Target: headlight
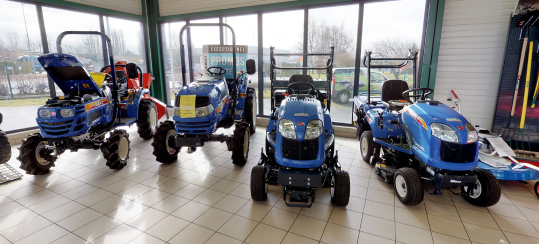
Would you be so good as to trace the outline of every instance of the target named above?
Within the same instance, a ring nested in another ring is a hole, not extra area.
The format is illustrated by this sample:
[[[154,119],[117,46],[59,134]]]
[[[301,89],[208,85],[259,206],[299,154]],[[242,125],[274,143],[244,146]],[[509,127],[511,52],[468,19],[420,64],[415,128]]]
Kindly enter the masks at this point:
[[[322,122],[319,120],[311,120],[307,125],[305,133],[305,139],[313,139],[317,138],[322,134],[323,128]]]
[[[292,139],[296,139],[296,132],[294,123],[290,120],[286,119],[282,119],[279,123],[278,130],[281,135],[286,138]]]
[[[465,125],[467,132],[468,137],[467,138],[467,143],[473,143],[477,141],[478,139],[478,134],[473,125],[472,125],[468,123],[468,124]]]
[[[48,109],[42,109],[40,110],[39,110],[38,114],[40,118],[50,118],[50,114]]]
[[[458,135],[457,135],[456,131],[447,125],[439,123],[432,123],[431,126],[432,131],[432,135],[444,141],[456,143],[459,143]]]
[[[214,109],[212,105],[211,104],[203,107],[196,108],[195,115],[196,113],[196,117],[205,117],[210,115]]]
[[[180,108],[179,107],[175,107],[174,110],[174,116],[179,117],[180,117]]]
[[[71,109],[61,109],[60,112],[61,116],[64,117],[72,117],[74,115],[74,111]]]

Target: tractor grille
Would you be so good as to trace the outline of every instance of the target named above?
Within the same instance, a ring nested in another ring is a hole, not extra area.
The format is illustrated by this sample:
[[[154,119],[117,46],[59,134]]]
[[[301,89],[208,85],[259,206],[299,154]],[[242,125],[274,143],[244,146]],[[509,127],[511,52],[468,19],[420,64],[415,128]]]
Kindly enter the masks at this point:
[[[99,109],[95,111],[90,113],[89,115],[88,113],[88,123],[90,123],[100,118],[102,114],[102,109]]]
[[[454,163],[467,163],[474,162],[476,154],[477,147],[476,143],[461,145],[461,144],[442,141],[441,143],[440,156],[443,161]]]
[[[54,123],[40,122],[40,125],[43,130],[48,134],[53,135],[60,135],[68,133],[72,125],[74,120],[69,120],[67,121]]]
[[[318,154],[318,150],[319,142],[318,138],[313,140],[309,140],[299,141],[292,139],[288,139],[283,137],[282,143],[283,157],[288,159],[297,160],[313,160],[317,158]]]
[[[195,122],[175,121],[175,125],[177,133],[190,133],[201,134],[205,134],[213,132],[212,130],[212,126],[215,122],[208,117],[204,117],[206,118],[197,118],[197,121]]]

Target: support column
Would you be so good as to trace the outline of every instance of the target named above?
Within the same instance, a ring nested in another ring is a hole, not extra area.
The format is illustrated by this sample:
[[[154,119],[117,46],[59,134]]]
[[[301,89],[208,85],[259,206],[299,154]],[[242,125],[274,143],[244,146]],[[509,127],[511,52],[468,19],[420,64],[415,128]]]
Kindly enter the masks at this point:
[[[165,90],[165,81],[162,68],[161,47],[160,48],[161,43],[159,33],[159,24],[157,21],[157,17],[159,17],[159,9],[158,0],[142,0],[142,7],[145,24],[145,36],[147,41],[146,43],[148,66],[149,71],[154,79],[151,84],[151,88],[150,88],[152,96],[164,102],[168,100],[168,95]]]
[[[428,4],[428,12],[426,29],[422,63],[420,87],[423,88],[429,88],[434,89],[437,70],[439,52],[442,28],[443,17],[445,2],[445,0],[430,0]],[[431,99],[432,95],[430,95]]]

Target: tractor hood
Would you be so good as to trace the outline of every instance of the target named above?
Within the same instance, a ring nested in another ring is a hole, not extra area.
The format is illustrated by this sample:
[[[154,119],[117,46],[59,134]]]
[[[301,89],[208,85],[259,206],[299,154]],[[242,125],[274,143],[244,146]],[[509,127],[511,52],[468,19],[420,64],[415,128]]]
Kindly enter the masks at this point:
[[[62,91],[66,95],[72,94],[81,96],[85,94],[97,94],[103,97],[103,95],[100,89],[91,77],[87,70],[83,66],[77,58],[71,55],[58,53],[44,55],[39,57],[38,60],[48,74]]]
[[[280,107],[279,114],[279,119],[288,119],[292,121],[296,127],[296,131],[297,139],[301,141],[304,139],[305,130],[307,125],[309,121],[314,120],[320,120],[324,126],[324,118],[323,109],[319,101],[313,98],[303,98],[289,97],[283,101]]]
[[[224,81],[216,79],[211,81],[203,82],[198,82],[196,81],[183,88],[178,92],[178,96],[183,95],[189,95],[206,96],[213,97],[217,98],[221,92],[225,90],[225,86]]]

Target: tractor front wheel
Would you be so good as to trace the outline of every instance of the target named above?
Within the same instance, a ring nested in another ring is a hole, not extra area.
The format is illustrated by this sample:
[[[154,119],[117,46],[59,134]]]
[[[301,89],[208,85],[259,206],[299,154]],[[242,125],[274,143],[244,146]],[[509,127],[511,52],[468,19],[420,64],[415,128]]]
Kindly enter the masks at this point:
[[[335,171],[331,179],[331,190],[330,188],[331,201],[334,205],[339,206],[347,206],[349,202],[350,194],[350,178],[348,172],[341,170],[335,170]]]
[[[236,128],[235,128],[231,143],[232,155],[233,164],[238,165],[243,165],[247,162],[249,150],[250,138],[250,134],[248,130],[248,125],[242,123],[240,124],[236,124]]]
[[[372,131],[368,130],[366,130],[361,134],[360,141],[360,148],[361,156],[364,161],[370,164],[370,160],[373,154],[374,146]]]
[[[244,115],[247,123],[249,123],[249,131],[251,135],[255,133],[256,129],[257,104],[255,90],[252,88],[248,88],[247,94],[247,98],[245,104],[245,113]]]
[[[158,120],[157,109],[153,101],[147,100],[141,102],[139,108],[138,120],[136,121],[138,129],[138,132],[141,138],[145,140],[149,140],[153,137],[156,130]]]
[[[414,169],[405,167],[397,170],[394,176],[394,186],[397,197],[403,204],[410,205],[414,205],[418,204],[423,201],[424,194],[424,190],[421,181],[419,173]]]
[[[170,164],[177,160],[178,154],[181,148],[176,148],[174,145],[174,141],[176,134],[175,128],[174,127],[174,123],[171,121],[163,121],[157,129],[152,143],[153,149],[153,155],[155,155],[158,162],[165,164]]]
[[[103,154],[103,157],[107,160],[106,165],[111,169],[121,170],[127,163],[127,159],[129,158],[130,144],[129,135],[126,131],[121,129],[117,129],[110,133],[110,137],[106,140],[101,149]]]
[[[8,162],[11,157],[11,147],[7,136],[5,132],[1,130],[0,131],[0,164]]]
[[[57,159],[51,155],[52,151],[46,148],[48,142],[39,134],[32,134],[24,141],[19,149],[20,153],[19,157],[17,158],[21,163],[20,168],[26,171],[27,174],[34,175],[40,175],[45,174],[49,172],[51,167],[54,166],[54,161]]]
[[[251,172],[251,182],[250,184],[251,196],[254,201],[263,201],[267,199],[268,187],[268,172],[267,168],[263,166],[257,165],[258,166],[254,166]]]
[[[476,185],[473,190],[473,194],[468,194],[468,187],[466,186],[462,187],[462,191],[465,192],[464,197],[468,202],[474,205],[484,207],[492,206],[498,202],[501,196],[501,188],[499,182],[495,176],[491,173],[483,169],[475,169],[474,172],[477,177]]]

